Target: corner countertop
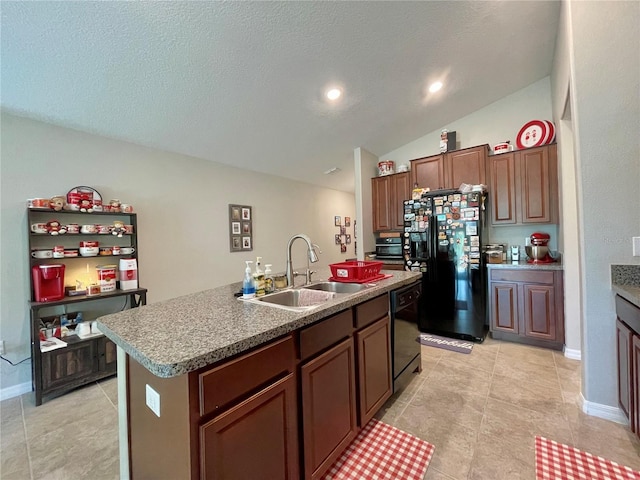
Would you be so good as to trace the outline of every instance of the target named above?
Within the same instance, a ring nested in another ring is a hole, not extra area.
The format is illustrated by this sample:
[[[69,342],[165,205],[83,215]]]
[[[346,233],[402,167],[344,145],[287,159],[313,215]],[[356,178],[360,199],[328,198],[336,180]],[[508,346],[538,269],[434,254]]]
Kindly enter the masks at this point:
[[[487,263],[486,265],[488,269],[520,269],[543,270],[563,270],[563,266],[561,262],[547,263],[529,263],[525,260],[521,260],[517,262],[508,262],[497,264]]]
[[[612,290],[619,295],[640,308],[640,265],[611,265]]]
[[[422,274],[418,272],[382,271],[393,276],[376,282],[362,292],[338,296],[309,311],[299,312],[239,300],[233,295],[240,290],[241,284],[236,283],[104,316],[98,318],[98,328],[111,340],[156,376],[166,378],[184,374],[224,359],[306,326],[333,314],[418,280]],[[326,280],[330,275],[329,268],[319,268],[314,282]]]

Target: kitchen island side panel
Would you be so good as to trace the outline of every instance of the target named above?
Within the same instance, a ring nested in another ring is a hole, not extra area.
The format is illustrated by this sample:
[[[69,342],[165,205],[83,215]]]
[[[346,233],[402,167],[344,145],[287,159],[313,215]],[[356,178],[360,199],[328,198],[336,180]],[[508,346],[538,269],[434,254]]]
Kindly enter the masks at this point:
[[[159,479],[168,478],[189,480],[192,476],[191,459],[192,449],[197,450],[190,437],[189,398],[188,374],[167,378],[161,378],[154,375],[132,358],[127,355],[127,388],[129,396],[129,416],[130,468],[132,479]],[[146,405],[146,388],[147,384],[157,392],[160,398],[160,418]]]

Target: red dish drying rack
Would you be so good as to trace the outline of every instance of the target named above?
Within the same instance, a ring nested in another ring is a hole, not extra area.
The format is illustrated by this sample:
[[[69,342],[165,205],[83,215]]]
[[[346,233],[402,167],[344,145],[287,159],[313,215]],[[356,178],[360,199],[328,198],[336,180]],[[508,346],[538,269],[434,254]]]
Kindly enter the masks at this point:
[[[348,283],[367,283],[387,277],[380,272],[384,263],[379,261],[347,261],[328,265],[331,267],[332,277],[328,280],[332,281]]]

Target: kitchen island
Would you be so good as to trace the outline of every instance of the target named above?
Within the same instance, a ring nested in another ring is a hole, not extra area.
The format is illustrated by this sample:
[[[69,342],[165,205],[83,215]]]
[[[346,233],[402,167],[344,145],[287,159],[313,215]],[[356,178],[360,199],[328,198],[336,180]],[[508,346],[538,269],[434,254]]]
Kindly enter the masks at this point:
[[[394,274],[354,294],[341,294],[307,311],[296,311],[239,300],[233,296],[241,286],[237,283],[98,318],[99,329],[118,346],[118,372],[121,457],[121,478],[236,478],[319,478],[391,394],[390,333],[388,292],[418,281],[419,272],[382,272]],[[319,271],[319,278],[328,278],[330,271]]]

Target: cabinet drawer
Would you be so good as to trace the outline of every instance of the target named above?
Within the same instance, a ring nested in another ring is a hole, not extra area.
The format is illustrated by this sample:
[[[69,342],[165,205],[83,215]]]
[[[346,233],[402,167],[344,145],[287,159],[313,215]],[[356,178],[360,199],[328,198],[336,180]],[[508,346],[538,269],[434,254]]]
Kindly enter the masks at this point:
[[[631,328],[635,333],[640,334],[640,309],[620,296],[616,294],[615,301],[616,313],[619,318]]]
[[[389,301],[388,294],[385,294],[356,306],[355,311],[355,326],[357,330],[368,325],[388,314],[389,308]]]
[[[301,360],[305,360],[314,355],[349,336],[353,330],[353,317],[352,310],[350,309],[330,317],[300,331],[300,356]]]
[[[491,269],[490,280],[495,281],[507,281],[516,282],[537,283],[553,285],[554,281],[554,271],[539,271],[508,269]]]
[[[204,415],[217,410],[221,411],[236,401],[261,387],[266,383],[294,370],[295,360],[295,350],[293,338],[289,336],[283,339],[270,344],[198,375],[200,404],[200,415]]]

